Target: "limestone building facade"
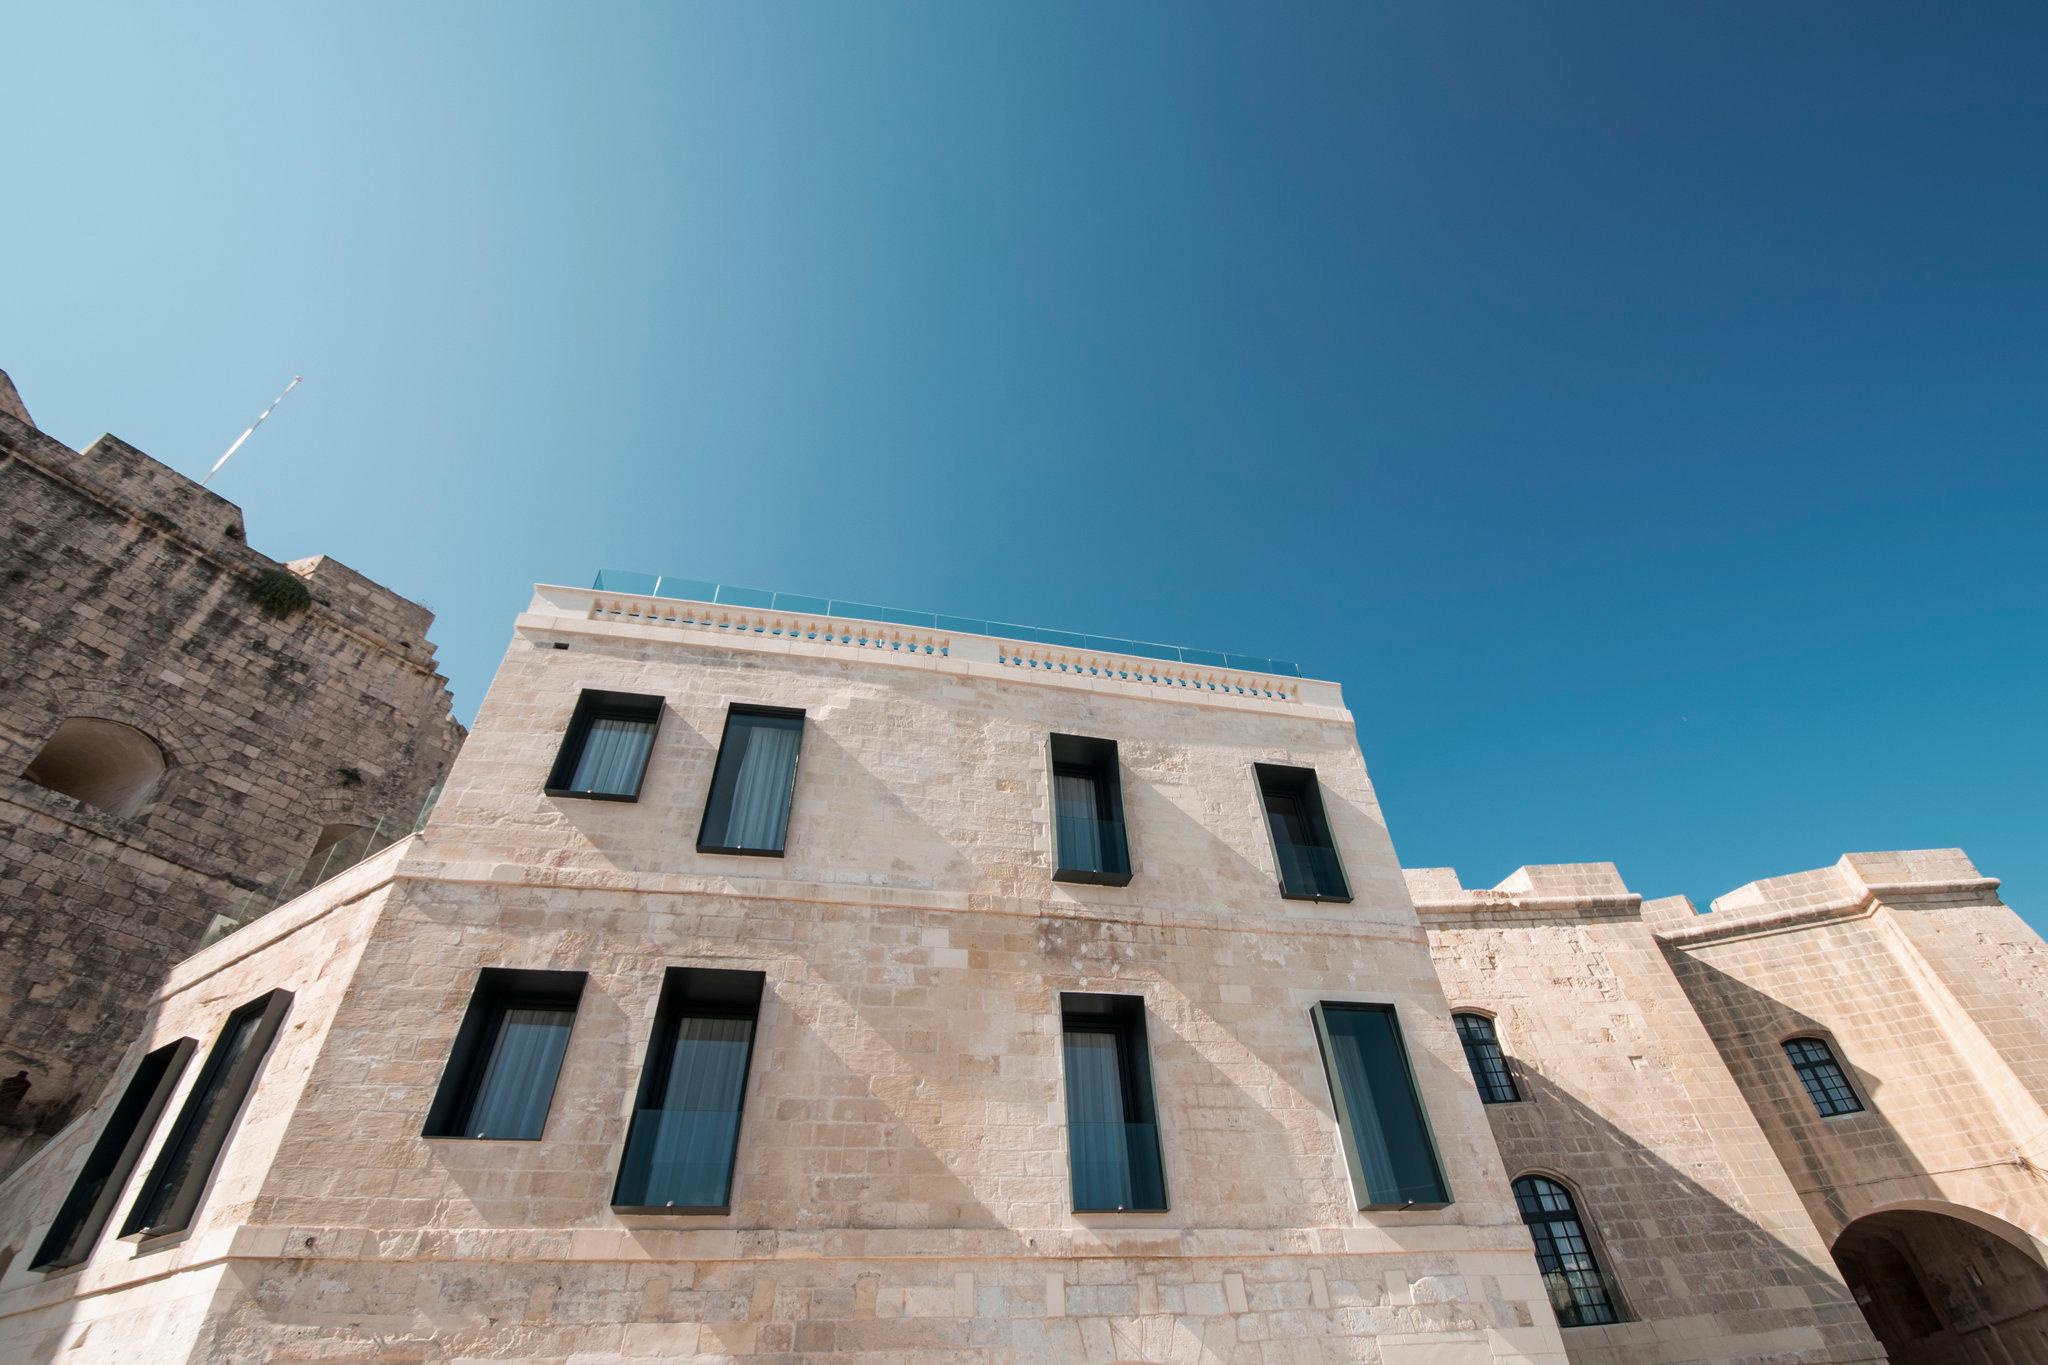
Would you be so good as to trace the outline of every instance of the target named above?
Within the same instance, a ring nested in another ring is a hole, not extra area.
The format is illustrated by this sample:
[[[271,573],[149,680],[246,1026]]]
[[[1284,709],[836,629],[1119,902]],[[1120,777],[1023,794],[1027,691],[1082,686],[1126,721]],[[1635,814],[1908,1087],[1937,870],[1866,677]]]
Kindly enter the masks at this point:
[[[146,1016],[166,971],[214,933],[263,911],[330,864],[340,866],[404,829],[445,774],[461,738],[420,607],[324,556],[280,564],[248,546],[240,509],[110,435],[77,452],[36,428],[13,385],[0,374],[0,839],[0,1173],[14,1166],[98,1092]]]
[[[1607,864],[1526,868],[1494,890],[1467,890],[1447,868],[1401,872],[1339,689],[1277,665],[763,594],[680,594],[657,583],[537,590],[427,827],[180,963],[101,1099],[0,1188],[0,1360],[754,1361],[1483,1362],[2048,1362],[2038,1311],[2048,1204],[2038,1186],[2035,1070],[2048,1063],[2035,941],[1958,852],[1854,856],[1832,871],[1745,888],[1700,917],[1681,901],[1643,902]]]

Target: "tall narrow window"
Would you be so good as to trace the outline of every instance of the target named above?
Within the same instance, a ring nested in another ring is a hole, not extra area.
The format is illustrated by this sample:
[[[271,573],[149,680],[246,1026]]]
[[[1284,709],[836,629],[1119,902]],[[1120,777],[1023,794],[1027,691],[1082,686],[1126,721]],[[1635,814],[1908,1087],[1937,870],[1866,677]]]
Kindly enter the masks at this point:
[[[259,1069],[291,1003],[292,993],[279,989],[246,1004],[229,1016],[120,1232],[123,1238],[147,1238],[178,1232],[188,1228]]]
[[[1498,1041],[1494,1021],[1486,1016],[1472,1013],[1454,1014],[1454,1022],[1471,1072],[1483,1102],[1490,1104],[1515,1102],[1521,1098]]]
[[[765,976],[762,972],[672,967],[666,974],[613,1200],[614,1209],[629,1212],[728,1213],[744,1097]]]
[[[624,801],[638,800],[663,708],[661,697],[585,689],[580,694],[544,790],[548,796]]]
[[[182,1038],[145,1055],[97,1139],[29,1268],[33,1270],[58,1270],[83,1262],[91,1253],[168,1100],[197,1046],[194,1039]]]
[[[1165,1210],[1167,1204],[1150,1070],[1142,997],[1062,992],[1063,1044],[1073,1205],[1077,1211]]]
[[[1256,763],[1256,771],[1279,872],[1283,896],[1296,899],[1349,901],[1351,897],[1325,814],[1314,770]]]
[[[1364,1209],[1448,1204],[1450,1199],[1392,1006],[1323,1002],[1312,1010],[1359,1208]]]
[[[1055,880],[1124,886],[1132,879],[1121,796],[1116,742],[1054,733],[1050,739],[1055,822]]]
[[[802,710],[735,705],[729,711],[697,846],[699,851],[781,857],[784,852],[804,721]]]
[[[583,972],[486,968],[481,972],[425,1126],[424,1137],[531,1140],[540,1139],[585,981]]]
[[[1819,1114],[1826,1117],[1862,1111],[1864,1107],[1828,1044],[1820,1038],[1804,1037],[1785,1040],[1783,1048]]]
[[[1539,1176],[1524,1176],[1512,1184],[1519,1210],[1535,1244],[1537,1262],[1561,1327],[1616,1323],[1623,1320],[1619,1294],[1597,1262],[1591,1242],[1569,1191],[1558,1182]]]

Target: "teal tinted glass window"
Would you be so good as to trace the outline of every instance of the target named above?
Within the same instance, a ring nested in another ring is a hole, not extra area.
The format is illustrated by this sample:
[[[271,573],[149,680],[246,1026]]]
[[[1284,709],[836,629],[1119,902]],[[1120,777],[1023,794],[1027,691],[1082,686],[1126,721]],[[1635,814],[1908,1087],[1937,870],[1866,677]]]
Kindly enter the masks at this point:
[[[1360,1209],[1448,1204],[1450,1198],[1392,1007],[1324,1002],[1312,1011]]]
[[[613,1200],[621,1211],[728,1212],[747,1082],[765,978],[762,972],[679,967],[667,973]]]
[[[1167,1206],[1142,997],[1063,992],[1061,999],[1072,1200],[1076,1211],[1164,1210]]]

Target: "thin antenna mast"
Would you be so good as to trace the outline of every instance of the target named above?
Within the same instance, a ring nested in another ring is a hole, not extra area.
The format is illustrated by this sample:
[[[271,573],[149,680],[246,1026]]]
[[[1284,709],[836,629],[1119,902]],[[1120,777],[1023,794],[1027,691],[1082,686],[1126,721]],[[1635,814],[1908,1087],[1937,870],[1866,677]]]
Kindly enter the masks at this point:
[[[295,375],[290,383],[236,440],[216,462],[201,481],[201,487],[207,486],[213,476],[248,439],[253,433],[301,381],[303,376]]]

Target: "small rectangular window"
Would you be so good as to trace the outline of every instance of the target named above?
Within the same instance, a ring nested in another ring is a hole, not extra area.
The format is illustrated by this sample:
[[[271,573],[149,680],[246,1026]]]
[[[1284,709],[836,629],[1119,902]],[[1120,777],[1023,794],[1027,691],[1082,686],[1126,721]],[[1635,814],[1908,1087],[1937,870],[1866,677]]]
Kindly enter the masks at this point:
[[[1325,814],[1315,770],[1262,763],[1255,767],[1285,898],[1348,902],[1351,895]]]
[[[1072,1199],[1076,1212],[1167,1209],[1142,997],[1064,992],[1061,998]]]
[[[741,1119],[765,974],[758,971],[671,967],[665,977],[613,1198],[614,1210],[641,1213],[727,1213]]]
[[[293,997],[289,991],[277,990],[243,1005],[228,1017],[120,1233],[123,1238],[142,1239],[187,1230]]]
[[[580,694],[544,790],[547,796],[622,801],[638,800],[663,708],[662,697],[585,689]]]
[[[1403,1208],[1415,1205],[1440,1206],[1451,1202],[1392,1006],[1323,1002],[1312,1010],[1359,1208]]]
[[[729,710],[697,847],[700,852],[780,857],[784,853],[804,722],[803,710],[734,705]]]
[[[1121,792],[1116,742],[1054,733],[1050,738],[1055,834],[1055,880],[1121,886],[1132,880]]]
[[[423,1137],[534,1140],[541,1137],[586,976],[584,972],[487,968],[481,971],[424,1128]]]
[[[91,1253],[178,1082],[196,1047],[195,1039],[182,1038],[145,1055],[97,1139],[29,1268],[43,1271],[64,1269],[83,1262]]]

